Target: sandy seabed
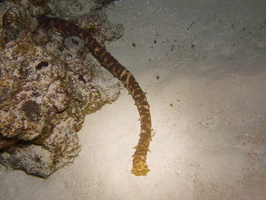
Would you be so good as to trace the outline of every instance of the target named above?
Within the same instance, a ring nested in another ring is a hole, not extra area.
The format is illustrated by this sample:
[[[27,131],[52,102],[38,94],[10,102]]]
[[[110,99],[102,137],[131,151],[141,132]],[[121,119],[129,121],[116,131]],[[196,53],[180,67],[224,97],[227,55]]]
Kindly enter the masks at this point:
[[[138,142],[139,129],[138,112],[131,97],[123,88],[121,97],[113,104],[104,106],[100,111],[88,116],[80,133],[81,152],[74,162],[56,172],[46,180],[27,175],[21,171],[9,171],[0,166],[0,200],[7,200],[121,200],[166,200],[262,200],[266,198],[266,48],[266,0],[260,0],[211,0],[156,0],[152,1],[134,0],[119,0],[106,9],[110,22],[123,24],[125,30],[123,38],[106,45],[109,52],[133,73],[147,95],[151,108],[154,134],[147,160],[151,172],[146,177],[137,177],[131,174],[133,148]]]

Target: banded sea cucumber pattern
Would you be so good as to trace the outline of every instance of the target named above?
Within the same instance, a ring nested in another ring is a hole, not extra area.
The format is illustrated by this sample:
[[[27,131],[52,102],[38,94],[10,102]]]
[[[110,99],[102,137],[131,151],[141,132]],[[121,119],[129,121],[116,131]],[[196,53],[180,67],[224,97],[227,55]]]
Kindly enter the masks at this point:
[[[92,37],[90,33],[86,32],[85,30],[74,24],[64,19],[47,17],[46,14],[38,17],[39,24],[44,28],[49,28],[66,35],[72,36],[76,36],[80,38],[85,41],[86,45],[90,50],[103,65],[116,77],[122,82],[128,91],[132,96],[134,100],[138,110],[140,117],[141,130],[140,134],[140,138],[138,144],[135,148],[136,150],[133,156],[133,167],[131,171],[134,175],[139,176],[145,176],[150,171],[146,163],[147,154],[149,150],[149,144],[151,140],[152,134],[151,136],[152,128],[151,121],[150,108],[145,94],[132,74],[123,66]]]

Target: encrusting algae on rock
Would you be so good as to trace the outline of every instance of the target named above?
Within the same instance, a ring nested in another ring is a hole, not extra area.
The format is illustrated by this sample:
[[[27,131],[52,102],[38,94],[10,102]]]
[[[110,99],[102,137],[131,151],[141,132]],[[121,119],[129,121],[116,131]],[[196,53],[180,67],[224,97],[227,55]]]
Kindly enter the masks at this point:
[[[1,35],[0,66],[0,164],[16,169],[21,169],[30,174],[46,178],[59,168],[73,161],[74,157],[78,155],[80,148],[77,133],[81,128],[86,115],[94,112],[101,108],[104,104],[109,103],[117,99],[120,92],[120,86],[116,82],[112,85],[109,84],[107,90],[97,83],[98,78],[94,72],[94,69],[97,64],[89,54],[83,43],[73,38],[67,39],[65,43],[61,41],[63,37],[52,37],[38,27],[38,23],[22,6],[12,5],[7,9],[4,15],[5,23],[0,28],[0,32],[6,32],[12,30],[14,34],[8,34]],[[23,24],[31,24],[28,28]]]

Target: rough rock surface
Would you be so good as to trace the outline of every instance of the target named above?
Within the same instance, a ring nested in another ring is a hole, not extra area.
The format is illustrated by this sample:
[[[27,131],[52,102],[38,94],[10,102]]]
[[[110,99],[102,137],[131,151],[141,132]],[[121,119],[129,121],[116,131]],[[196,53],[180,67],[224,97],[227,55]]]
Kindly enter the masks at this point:
[[[120,91],[119,82],[112,81],[106,85],[104,81],[112,79],[112,75],[106,72],[89,52],[80,39],[75,37],[64,37],[52,32],[47,32],[39,27],[34,15],[48,10],[55,13],[52,2],[46,3],[34,4],[29,1],[23,1],[24,4],[5,2],[6,9],[1,14],[3,22],[0,26],[0,142],[0,164],[11,168],[24,170],[29,174],[40,176],[46,178],[59,168],[72,161],[80,150],[77,132],[81,129],[85,115],[95,112],[105,104],[116,100]],[[108,38],[114,39],[122,36],[122,27],[110,24],[101,12],[97,9],[97,14],[88,14],[94,17],[95,23],[94,27],[103,27],[104,32],[98,35],[99,39],[103,42]],[[88,15],[84,14],[78,21],[81,25],[87,23]],[[94,22],[90,20],[90,27]],[[111,26],[115,28],[110,32]]]

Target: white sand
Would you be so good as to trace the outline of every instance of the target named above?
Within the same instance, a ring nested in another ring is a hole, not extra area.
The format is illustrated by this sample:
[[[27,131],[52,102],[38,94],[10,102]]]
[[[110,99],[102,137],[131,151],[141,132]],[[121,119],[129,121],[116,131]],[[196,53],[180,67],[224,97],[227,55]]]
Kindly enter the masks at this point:
[[[147,161],[151,172],[145,177],[137,177],[131,174],[133,147],[138,143],[139,127],[138,114],[133,101],[124,88],[120,98],[114,103],[87,117],[85,124],[79,135],[82,147],[81,152],[73,163],[56,172],[46,180],[26,175],[25,172],[0,170],[0,200],[7,200],[114,200],[164,200],[219,200],[223,199],[238,200],[261,200],[266,198],[266,50],[266,0],[238,0],[158,0],[154,1],[132,0],[120,0],[107,9],[108,17],[113,23],[122,23],[125,29],[124,35],[120,40],[107,45],[107,49],[124,65],[133,73],[147,95],[150,104],[155,135],[151,143]],[[134,42],[136,47],[131,46]]]

